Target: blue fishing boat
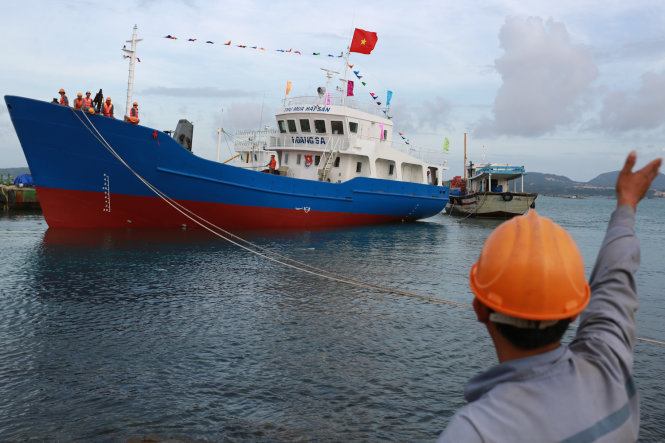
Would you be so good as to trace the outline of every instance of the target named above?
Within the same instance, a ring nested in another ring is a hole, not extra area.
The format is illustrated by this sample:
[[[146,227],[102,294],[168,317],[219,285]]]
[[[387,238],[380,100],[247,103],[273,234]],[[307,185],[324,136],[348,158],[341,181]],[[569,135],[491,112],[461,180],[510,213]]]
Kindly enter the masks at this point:
[[[315,96],[286,99],[276,117],[277,129],[265,132],[265,142],[259,145],[250,135],[244,144],[239,136],[236,146],[239,156],[233,165],[198,157],[191,152],[191,134],[176,130],[173,136],[155,129],[47,102],[16,96],[4,96],[9,113],[31,171],[46,221],[51,227],[165,227],[196,226],[204,221],[222,228],[301,228],[413,221],[439,214],[448,202],[449,188],[442,185],[441,177],[446,162],[429,162],[421,152],[392,141],[393,123],[380,108],[370,109],[346,96],[345,90],[334,96],[321,86]],[[136,37],[135,29],[130,50],[130,84],[127,103],[131,103]],[[275,160],[270,169],[266,167],[273,155]],[[326,70],[329,83],[333,71]]]

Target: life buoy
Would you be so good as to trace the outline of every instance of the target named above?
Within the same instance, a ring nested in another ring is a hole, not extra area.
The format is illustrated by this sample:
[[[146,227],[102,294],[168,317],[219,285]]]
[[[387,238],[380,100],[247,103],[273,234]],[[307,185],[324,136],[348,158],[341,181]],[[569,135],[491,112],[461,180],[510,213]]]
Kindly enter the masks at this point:
[[[509,193],[504,193],[502,196],[503,200],[507,202],[511,201],[513,199],[513,195]]]

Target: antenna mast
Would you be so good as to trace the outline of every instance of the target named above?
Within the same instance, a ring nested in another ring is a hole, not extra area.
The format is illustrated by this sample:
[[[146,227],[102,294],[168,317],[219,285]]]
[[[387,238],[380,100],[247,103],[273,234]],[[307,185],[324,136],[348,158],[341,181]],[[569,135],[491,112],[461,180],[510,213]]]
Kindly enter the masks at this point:
[[[129,72],[128,81],[127,96],[126,109],[125,116],[128,117],[132,104],[133,87],[136,56],[136,43],[143,40],[141,39],[137,39],[137,25],[134,25],[133,30],[133,35],[131,40],[127,40],[126,42],[131,43],[131,49],[126,49],[124,46],[122,50],[129,55],[124,57],[130,57]]]
[[[220,126],[217,130],[218,135],[217,152],[217,162],[220,162],[221,144],[222,139],[222,135],[224,132],[222,125],[222,118],[220,115]],[[223,108],[222,110],[222,117],[223,115]]]

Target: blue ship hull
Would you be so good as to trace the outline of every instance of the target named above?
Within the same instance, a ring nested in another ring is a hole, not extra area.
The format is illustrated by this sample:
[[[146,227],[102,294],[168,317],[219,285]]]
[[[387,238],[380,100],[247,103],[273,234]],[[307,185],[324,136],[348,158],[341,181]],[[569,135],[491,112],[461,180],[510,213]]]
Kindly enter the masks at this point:
[[[430,217],[442,211],[448,201],[448,187],[360,177],[343,183],[330,183],[298,179],[252,171],[203,159],[192,154],[163,132],[98,115],[88,115],[65,106],[14,96],[5,96],[10,115],[33,176],[46,222],[53,227],[118,227],[127,225],[152,227],[195,226],[192,220],[155,193],[146,182],[178,204],[222,228],[300,228],[368,224],[415,220]]]

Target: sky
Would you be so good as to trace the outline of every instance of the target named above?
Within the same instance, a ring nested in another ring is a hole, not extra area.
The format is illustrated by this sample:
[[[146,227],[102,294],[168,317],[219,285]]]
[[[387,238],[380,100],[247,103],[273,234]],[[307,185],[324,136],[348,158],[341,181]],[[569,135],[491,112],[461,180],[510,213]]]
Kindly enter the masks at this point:
[[[275,124],[274,114],[284,98],[286,82],[292,81],[290,96],[316,95],[316,88],[327,84],[322,68],[344,72],[343,59],[326,56],[346,50],[355,27],[378,33],[378,43],[370,55],[352,53],[349,62],[362,75],[367,87],[356,82],[355,95],[372,103],[371,92],[385,98],[387,89],[393,91],[391,106],[395,131],[403,132],[413,145],[429,149],[441,149],[446,136],[451,142],[445,179],[462,174],[465,132],[468,160],[524,165],[528,171],[564,175],[576,181],[588,181],[599,174],[620,169],[627,152],[638,150],[638,166],[665,154],[665,1],[563,0],[394,1],[210,0],[58,1],[23,0],[3,3],[3,25],[0,29],[1,46],[0,93],[52,101],[64,87],[71,103],[79,92],[103,90],[115,103],[117,116],[122,114],[126,103],[129,64],[121,50],[137,25],[139,38],[133,95],[140,107],[141,124],[163,130],[173,130],[181,117],[194,122],[193,151],[203,158],[216,159],[219,125],[228,133]],[[5,106],[0,107],[0,168],[27,165]],[[231,157],[232,144],[227,137],[221,147],[222,160]]]

